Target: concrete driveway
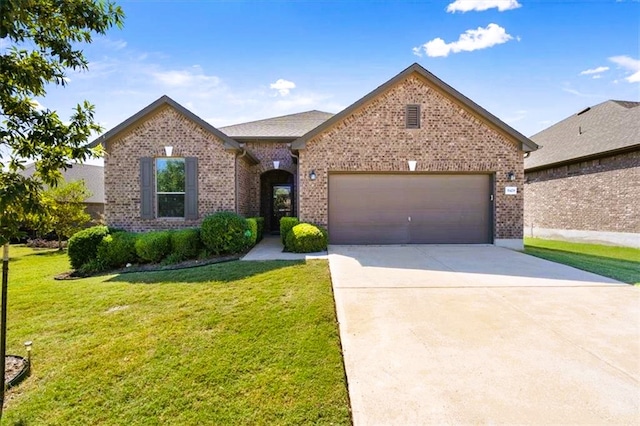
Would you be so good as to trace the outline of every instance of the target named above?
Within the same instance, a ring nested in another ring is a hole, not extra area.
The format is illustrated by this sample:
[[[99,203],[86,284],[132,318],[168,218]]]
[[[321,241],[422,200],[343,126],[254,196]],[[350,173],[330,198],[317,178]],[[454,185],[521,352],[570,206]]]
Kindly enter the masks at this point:
[[[470,424],[640,424],[640,289],[592,274],[494,246],[416,246],[330,246],[329,256],[353,416],[355,425]]]

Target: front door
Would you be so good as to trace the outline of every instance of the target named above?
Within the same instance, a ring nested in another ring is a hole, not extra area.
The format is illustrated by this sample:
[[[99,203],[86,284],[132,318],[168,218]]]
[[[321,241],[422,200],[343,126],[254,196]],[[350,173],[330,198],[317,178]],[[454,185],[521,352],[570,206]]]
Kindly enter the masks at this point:
[[[285,217],[293,216],[292,205],[292,184],[274,184],[272,187],[272,199],[271,197],[272,204],[271,209],[272,213],[271,218],[271,230],[275,231],[279,230],[279,226],[280,218]]]

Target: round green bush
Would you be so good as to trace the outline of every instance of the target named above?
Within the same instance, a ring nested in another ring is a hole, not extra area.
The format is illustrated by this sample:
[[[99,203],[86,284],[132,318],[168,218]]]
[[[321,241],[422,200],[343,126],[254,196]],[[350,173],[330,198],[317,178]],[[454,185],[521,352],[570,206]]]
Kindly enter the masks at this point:
[[[232,212],[218,212],[208,216],[203,220],[201,228],[201,239],[207,249],[216,255],[225,254],[240,253],[248,247],[251,234],[249,228],[247,221],[241,216]]]
[[[171,250],[171,231],[153,231],[148,233],[139,234],[135,242],[135,248],[137,256],[143,261],[157,263],[170,254]]]
[[[78,269],[88,262],[96,259],[98,246],[102,240],[109,232],[107,226],[95,226],[78,232],[69,239],[67,250],[72,268]]]
[[[105,236],[99,245],[97,251],[97,258],[100,263],[110,268],[124,267],[127,263],[136,263],[138,260],[136,252],[135,244],[138,234],[127,232],[118,232]]]
[[[172,232],[171,237],[171,255],[170,255],[172,263],[176,263],[188,259],[193,259],[197,257],[201,249],[200,232],[198,229],[184,229]]]
[[[286,247],[286,238],[289,232],[292,228],[300,223],[296,217],[282,217],[280,220],[280,232],[282,244]]]
[[[257,243],[258,239],[259,232],[258,221],[254,218],[247,218],[246,220],[249,227],[249,229],[251,233],[251,235],[249,239],[249,246],[252,247]]]
[[[327,234],[319,227],[315,225],[305,223],[301,223],[293,227],[286,236],[286,243],[285,247],[290,251],[298,253],[307,253],[323,251],[327,249]]]

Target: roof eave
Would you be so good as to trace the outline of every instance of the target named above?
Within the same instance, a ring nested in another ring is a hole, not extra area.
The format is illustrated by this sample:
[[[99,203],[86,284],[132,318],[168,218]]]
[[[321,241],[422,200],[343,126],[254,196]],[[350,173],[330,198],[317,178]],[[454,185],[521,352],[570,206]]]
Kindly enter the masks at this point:
[[[305,149],[306,145],[308,141],[347,116],[363,105],[373,99],[413,73],[417,73],[441,90],[456,100],[472,110],[520,143],[519,149],[526,152],[534,151],[538,149],[538,145],[468,98],[418,64],[414,63],[391,79],[345,109],[332,117],[293,142],[292,149],[296,150]]]
[[[527,168],[525,163],[525,172],[532,172],[561,166],[571,164],[577,162],[592,160],[635,151],[640,149],[640,143],[633,145],[624,147],[582,156],[540,165]]]

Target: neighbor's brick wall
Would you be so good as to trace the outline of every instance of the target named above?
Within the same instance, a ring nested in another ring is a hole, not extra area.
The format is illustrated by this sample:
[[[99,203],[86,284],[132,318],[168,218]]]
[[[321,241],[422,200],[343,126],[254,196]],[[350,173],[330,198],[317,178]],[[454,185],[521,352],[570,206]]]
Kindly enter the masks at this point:
[[[408,172],[407,160],[418,160],[418,172],[495,172],[496,179],[495,198],[494,237],[500,239],[518,239],[523,237],[523,154],[509,138],[491,127],[431,86],[423,78],[413,74],[336,125],[307,142],[306,149],[300,151],[299,174],[306,181],[301,185],[300,204],[300,216],[302,220],[326,225],[328,221],[327,201],[328,197],[328,171]],[[405,129],[405,108],[406,104],[421,104],[421,129]],[[504,186],[518,186],[518,195],[504,195]],[[506,180],[507,171],[516,172],[516,179],[513,183]],[[312,169],[316,171],[317,179],[312,182],[307,177]]]
[[[640,151],[593,160],[580,162],[539,171],[526,173],[527,181],[525,185],[525,227],[573,230],[640,233]]]
[[[206,214],[221,210],[235,211],[235,153],[225,150],[221,141],[167,105],[116,139],[109,141],[105,158],[105,216],[108,225],[133,231],[143,231],[155,229],[171,229],[198,226]],[[158,219],[146,220],[140,219],[140,167],[139,158],[144,157],[164,157],[164,147],[168,145],[173,146],[173,157],[198,157],[198,220],[170,219]]]

